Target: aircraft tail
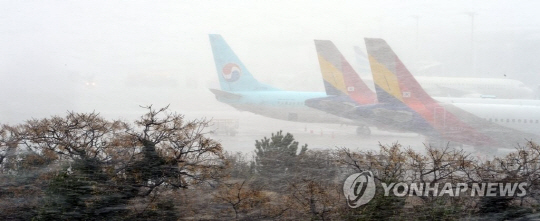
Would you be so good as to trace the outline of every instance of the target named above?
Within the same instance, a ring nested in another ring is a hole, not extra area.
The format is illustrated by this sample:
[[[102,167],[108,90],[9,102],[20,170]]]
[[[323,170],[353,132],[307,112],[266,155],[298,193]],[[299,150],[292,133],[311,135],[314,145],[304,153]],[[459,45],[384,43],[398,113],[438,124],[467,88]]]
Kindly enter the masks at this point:
[[[411,106],[415,106],[419,103],[424,105],[436,103],[436,102],[420,85],[389,46],[383,39],[370,38],[366,38],[365,41],[376,91],[379,102],[384,103],[391,103],[399,101]]]
[[[372,104],[376,102],[376,96],[359,77],[352,67],[332,42],[327,40],[315,40],[316,47],[320,66],[327,95],[334,95],[338,96],[343,95],[348,95],[355,101],[360,104]]]
[[[210,34],[209,37],[211,45],[218,77],[220,82],[221,89],[224,91],[256,91],[279,90],[271,86],[261,83],[253,77],[249,71],[226,42],[221,35],[215,34]]]
[[[386,42],[382,39],[365,38],[365,40],[374,81],[378,99],[380,103],[387,103],[393,106],[400,106],[404,104],[424,119],[422,120],[414,121],[418,131],[422,131],[431,138],[456,141],[459,143],[471,144],[477,146],[489,144],[493,142],[490,138],[481,133],[469,123],[471,122],[475,125],[484,120],[451,105],[446,105],[442,106],[429,95],[425,91],[415,79]],[[435,129],[438,134],[433,134],[431,128]]]

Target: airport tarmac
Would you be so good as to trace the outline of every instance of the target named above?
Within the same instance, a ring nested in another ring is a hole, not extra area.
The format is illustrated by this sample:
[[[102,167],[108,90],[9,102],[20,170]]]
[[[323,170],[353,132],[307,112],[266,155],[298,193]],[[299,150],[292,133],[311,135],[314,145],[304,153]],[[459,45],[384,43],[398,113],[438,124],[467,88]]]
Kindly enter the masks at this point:
[[[233,119],[238,120],[238,127],[235,135],[208,133],[208,136],[220,142],[223,146],[225,151],[232,152],[240,152],[249,155],[253,154],[255,149],[255,140],[260,140],[266,137],[270,138],[272,134],[280,130],[284,133],[291,133],[300,146],[304,144],[308,144],[308,149],[329,149],[346,148],[356,151],[380,151],[379,144],[386,145],[390,145],[397,142],[404,148],[411,148],[416,151],[422,153],[426,153],[425,142],[425,137],[415,133],[403,133],[383,131],[371,126],[371,135],[367,137],[358,136],[356,133],[356,126],[351,125],[308,123],[286,121],[264,117],[249,112],[231,111],[225,112],[186,113],[186,119],[192,116],[204,114],[207,119]],[[462,149],[477,158],[487,159],[492,157],[480,152],[473,147],[463,145]],[[498,149],[498,155],[505,154],[515,150],[512,148],[506,149]],[[209,131],[214,127],[210,126]]]
[[[237,133],[233,136],[221,133],[219,134],[209,134],[209,136],[221,142],[226,151],[235,152],[250,153],[255,150],[255,140],[259,140],[265,137],[271,138],[271,134],[281,130],[285,133],[291,133],[300,146],[307,143],[309,149],[333,149],[340,147],[363,151],[379,149],[379,143],[384,144],[390,144],[398,142],[404,146],[409,146],[414,149],[420,151],[424,150],[424,137],[413,133],[392,133],[371,128],[372,132],[371,136],[367,137],[361,137],[356,134],[356,126],[348,125],[311,123],[293,122],[268,118],[252,114],[248,112],[240,112],[236,113],[228,113],[227,116],[213,117],[213,119],[233,119],[238,120],[238,124]]]

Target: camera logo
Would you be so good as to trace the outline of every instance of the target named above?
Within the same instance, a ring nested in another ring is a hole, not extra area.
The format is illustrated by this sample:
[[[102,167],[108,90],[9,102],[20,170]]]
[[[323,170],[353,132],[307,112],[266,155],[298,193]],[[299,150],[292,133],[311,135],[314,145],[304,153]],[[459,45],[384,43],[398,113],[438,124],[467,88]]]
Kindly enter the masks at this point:
[[[352,208],[356,208],[367,203],[374,198],[376,188],[375,185],[373,174],[371,171],[365,171],[361,173],[356,173],[349,176],[344,182],[343,191],[348,204]]]

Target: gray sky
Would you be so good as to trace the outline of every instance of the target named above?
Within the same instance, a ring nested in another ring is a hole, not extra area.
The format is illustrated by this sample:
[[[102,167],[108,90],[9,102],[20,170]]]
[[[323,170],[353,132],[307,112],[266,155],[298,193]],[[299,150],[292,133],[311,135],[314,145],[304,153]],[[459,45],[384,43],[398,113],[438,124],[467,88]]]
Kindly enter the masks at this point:
[[[532,86],[540,83],[537,77],[540,72],[540,21],[538,13],[540,2],[535,1],[269,1],[15,1],[0,0],[0,78],[4,84],[0,97],[5,105],[0,109],[1,121],[14,121],[40,115],[61,114],[67,110],[121,110],[151,103],[158,105],[169,103],[178,110],[198,110],[198,102],[217,103],[206,87],[218,84],[207,34],[216,33],[224,37],[254,75],[262,81],[290,90],[323,90],[313,43],[313,39],[326,39],[334,41],[350,62],[354,61],[353,45],[364,48],[363,37],[384,37],[411,70],[420,62],[442,64],[422,74],[445,76],[473,76],[471,48],[471,17],[465,12],[475,12],[476,76],[497,77],[507,76],[521,80]]]

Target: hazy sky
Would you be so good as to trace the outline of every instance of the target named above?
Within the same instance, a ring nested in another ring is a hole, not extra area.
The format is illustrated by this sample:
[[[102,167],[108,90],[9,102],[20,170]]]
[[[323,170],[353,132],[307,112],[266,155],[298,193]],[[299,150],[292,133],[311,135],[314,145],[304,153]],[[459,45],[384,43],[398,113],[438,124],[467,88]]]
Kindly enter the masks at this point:
[[[282,88],[294,90],[323,90],[313,43],[313,39],[333,40],[349,61],[354,61],[353,45],[364,48],[363,37],[380,37],[387,40],[407,66],[413,68],[421,64],[441,64],[421,74],[473,76],[471,48],[471,18],[467,13],[474,12],[476,60],[476,76],[501,77],[505,74],[533,86],[539,84],[540,58],[540,2],[536,1],[297,1],[45,1],[13,1],[0,0],[0,78],[4,84],[0,97],[5,105],[0,110],[1,120],[9,120],[15,116],[27,116],[34,112],[53,113],[67,109],[82,110],[127,107],[151,103],[167,103],[188,109],[182,102],[200,96],[212,102],[212,96],[206,87],[218,84],[207,34],[222,34],[256,78]],[[201,93],[187,93],[191,88]]]

